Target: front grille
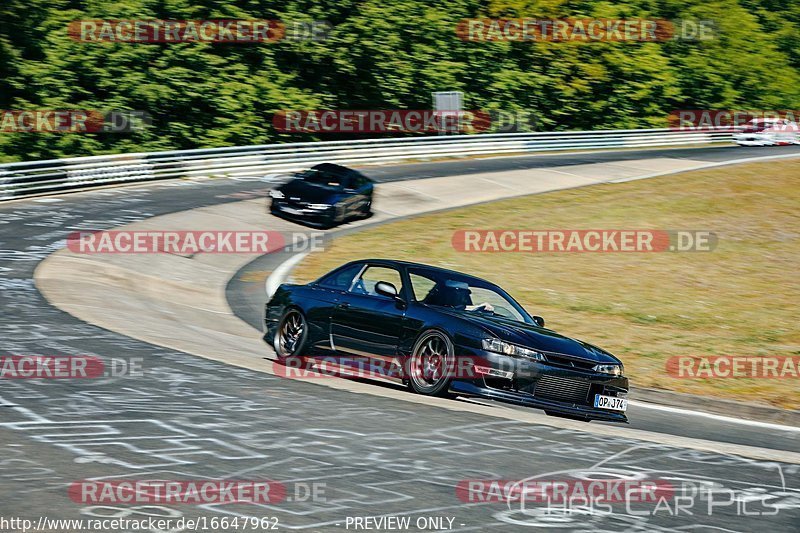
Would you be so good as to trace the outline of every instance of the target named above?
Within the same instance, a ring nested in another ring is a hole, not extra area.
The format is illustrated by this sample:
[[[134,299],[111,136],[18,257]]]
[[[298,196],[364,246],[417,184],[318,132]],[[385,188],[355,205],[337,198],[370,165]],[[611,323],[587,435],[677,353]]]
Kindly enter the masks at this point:
[[[534,396],[549,399],[579,404],[583,404],[587,402],[588,395],[591,383],[583,381],[567,378],[545,375],[536,384],[533,392]]]
[[[551,352],[543,352],[546,358],[548,363],[555,366],[559,366],[567,368],[573,368],[581,370],[592,370],[597,363],[592,361],[589,361]]]

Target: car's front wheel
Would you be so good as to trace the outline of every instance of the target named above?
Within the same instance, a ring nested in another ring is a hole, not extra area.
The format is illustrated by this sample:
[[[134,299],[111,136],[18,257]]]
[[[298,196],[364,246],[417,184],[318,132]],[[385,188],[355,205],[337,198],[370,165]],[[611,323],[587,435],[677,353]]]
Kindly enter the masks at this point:
[[[445,334],[437,330],[429,330],[422,333],[414,345],[408,364],[408,383],[415,392],[430,396],[446,396],[448,392],[455,360],[453,344]]]
[[[365,201],[361,208],[361,210],[358,216],[363,219],[370,218],[372,215],[371,207],[372,199],[370,198],[366,201]]]
[[[323,223],[323,229],[329,229],[333,228],[344,222],[346,218],[346,211],[343,205],[338,204],[334,204],[327,215],[326,219]]]
[[[295,357],[303,357],[306,341],[308,334],[308,328],[306,320],[302,313],[296,309],[291,309],[286,311],[279,322],[275,335],[273,344],[279,361],[285,361],[290,358]]]

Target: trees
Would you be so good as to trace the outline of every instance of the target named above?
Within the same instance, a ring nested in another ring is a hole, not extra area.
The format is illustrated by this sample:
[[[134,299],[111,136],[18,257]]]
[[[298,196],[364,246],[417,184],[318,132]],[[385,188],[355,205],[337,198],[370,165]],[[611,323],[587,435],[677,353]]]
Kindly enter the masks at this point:
[[[279,109],[417,109],[429,107],[432,90],[462,90],[469,109],[533,110],[542,129],[639,127],[664,126],[670,110],[685,108],[753,108],[788,109],[800,107],[798,6],[773,0],[633,0],[621,4],[594,0],[343,0],[331,3],[306,0],[122,0],[115,2],[100,0],[5,0],[0,7],[0,109],[141,109],[153,116],[153,126],[131,133],[70,134],[0,133],[0,160],[31,159],[129,151],[187,148],[316,139],[312,136],[274,132],[271,115]],[[526,17],[685,18],[714,20],[719,29],[718,39],[703,42],[673,41],[658,43],[604,42],[468,42],[457,37],[454,26],[466,17]],[[315,42],[287,40],[258,44],[180,43],[176,44],[83,43],[70,38],[65,28],[72,19],[196,19],[225,18],[329,21],[334,26],[327,40]]]

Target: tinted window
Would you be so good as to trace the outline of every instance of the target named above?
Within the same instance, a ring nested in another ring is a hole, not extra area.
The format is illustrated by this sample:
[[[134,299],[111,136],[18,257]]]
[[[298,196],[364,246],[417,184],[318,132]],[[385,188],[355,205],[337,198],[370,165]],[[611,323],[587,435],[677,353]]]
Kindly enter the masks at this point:
[[[431,278],[419,273],[410,273],[409,275],[415,300],[419,301],[423,301],[430,292],[436,286],[436,281]]]
[[[343,269],[335,271],[325,276],[318,281],[318,285],[328,288],[345,291],[349,289],[354,278],[360,271],[363,265],[361,264],[355,264]]]
[[[378,281],[388,282],[394,285],[400,294],[402,291],[402,283],[399,271],[393,268],[380,266],[370,266],[364,272],[357,282],[354,285],[351,292],[356,294],[379,295],[375,290],[375,286]]]
[[[354,179],[350,176],[343,176],[339,178],[341,186],[341,187],[346,188],[355,188]]]

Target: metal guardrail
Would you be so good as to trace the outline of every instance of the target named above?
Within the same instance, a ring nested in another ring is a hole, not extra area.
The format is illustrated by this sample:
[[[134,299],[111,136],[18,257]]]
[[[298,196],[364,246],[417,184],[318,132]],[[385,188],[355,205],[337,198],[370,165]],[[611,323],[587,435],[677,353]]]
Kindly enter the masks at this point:
[[[194,176],[220,176],[236,178],[258,176],[268,173],[297,171],[321,162],[335,162],[345,164],[385,163],[412,159],[571,150],[639,148],[728,142],[732,139],[730,130],[710,131],[679,131],[668,129],[642,129],[636,130],[579,131],[575,132],[492,134],[404,138],[275,144],[267,145],[124,154],[14,163],[0,165],[0,201],[4,200],[111,184]]]

